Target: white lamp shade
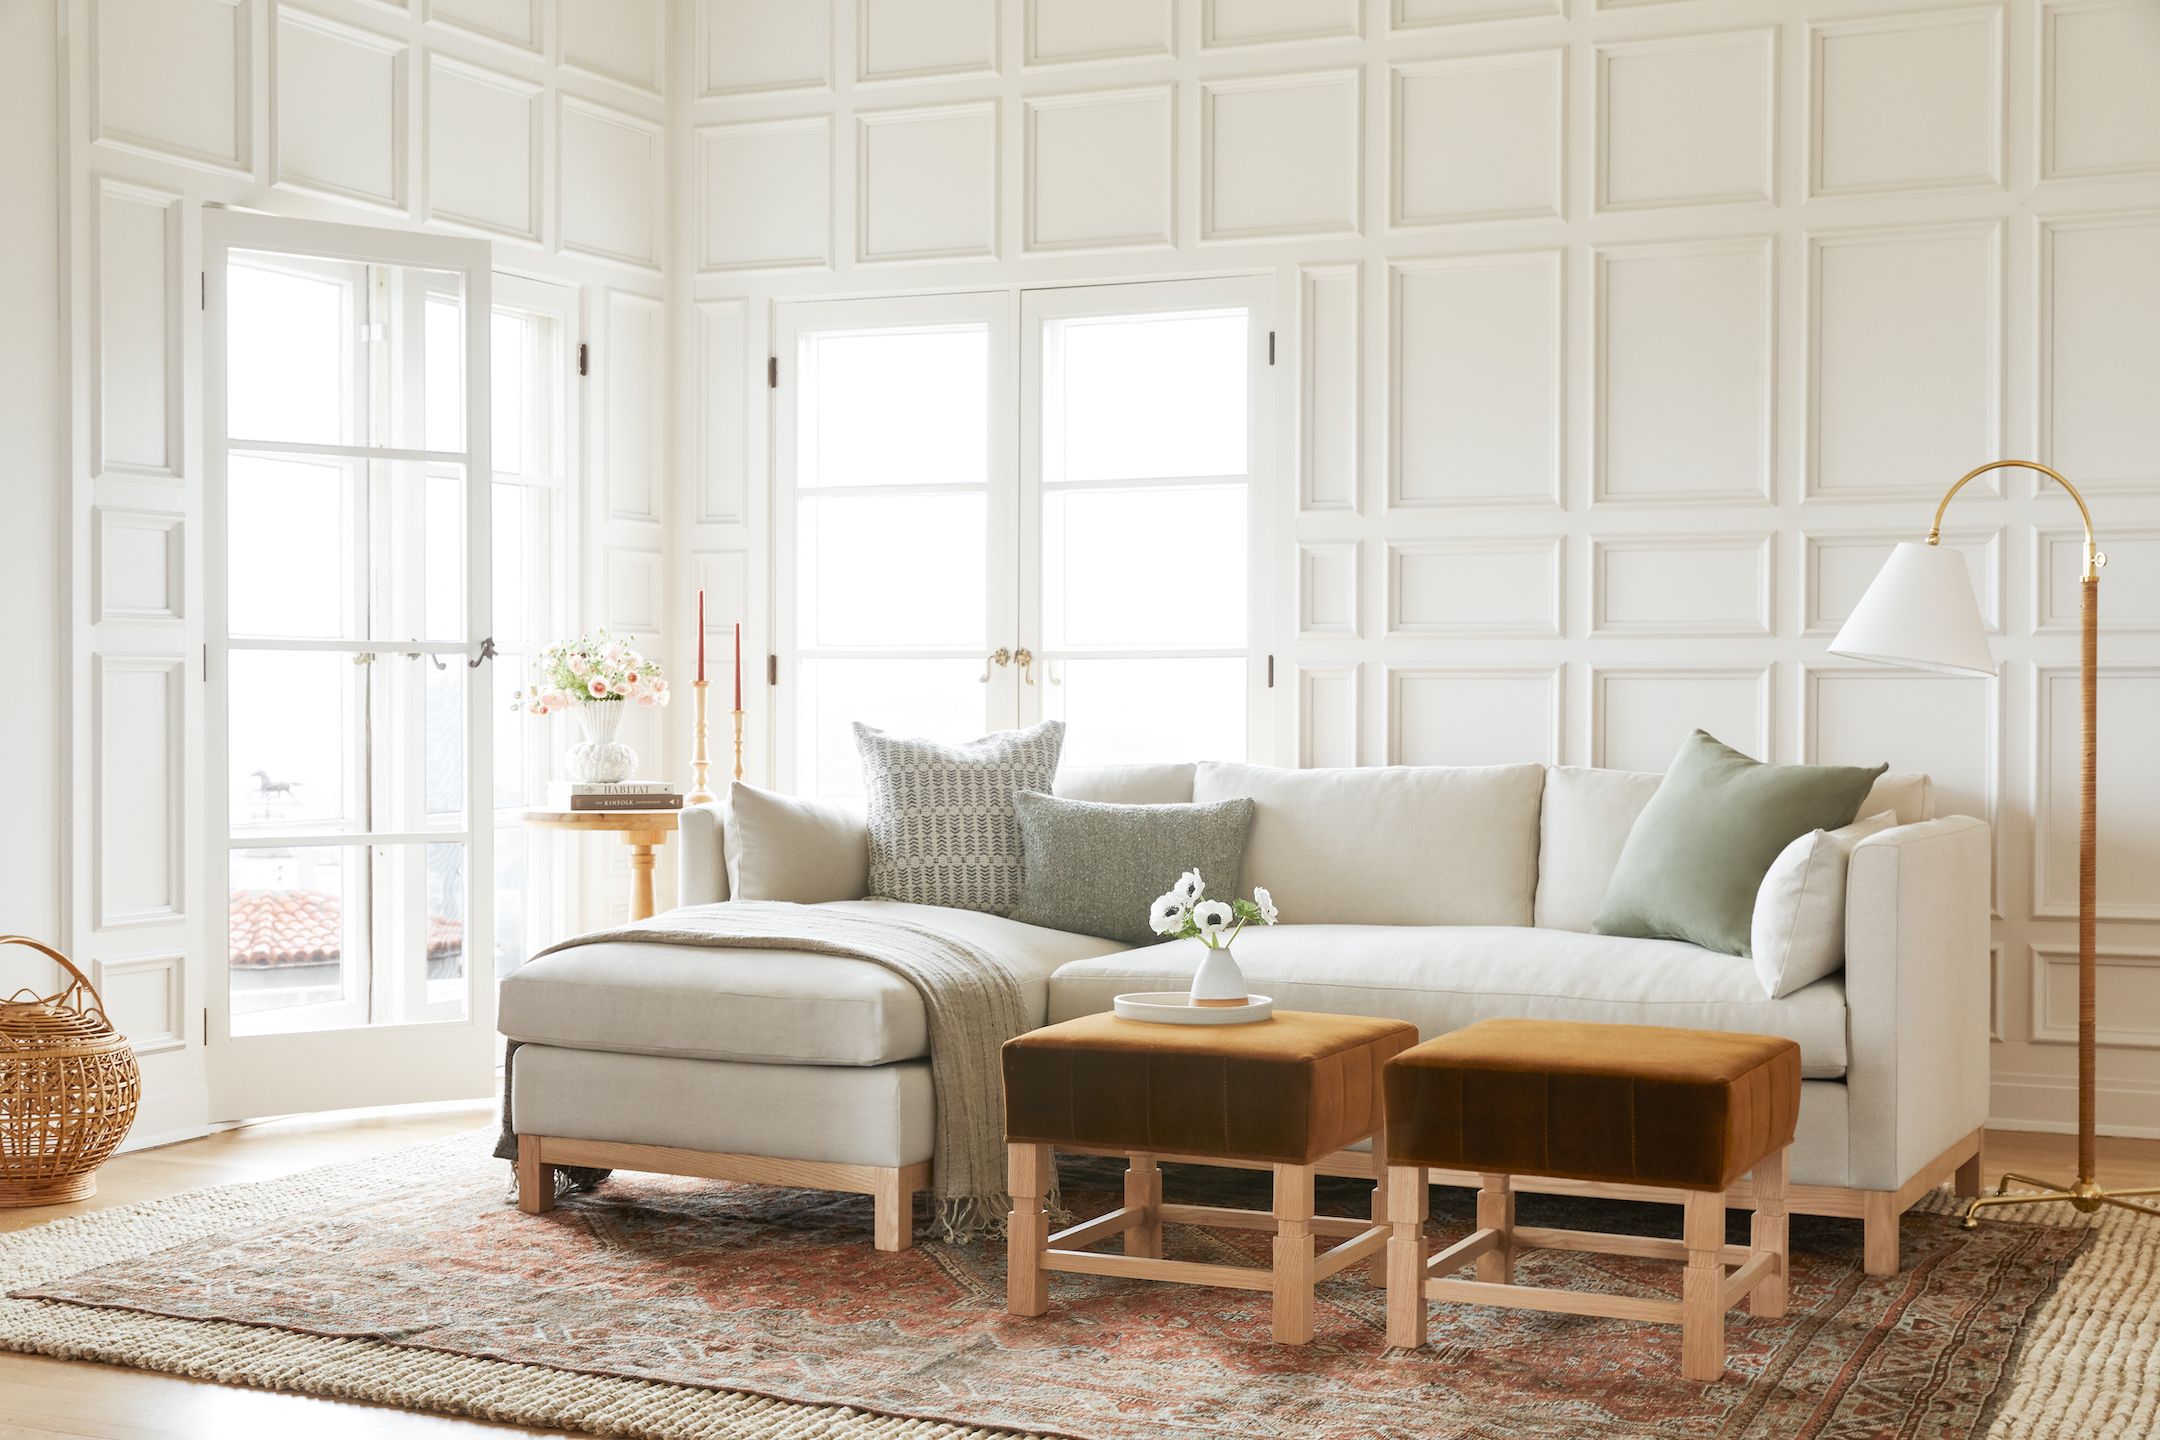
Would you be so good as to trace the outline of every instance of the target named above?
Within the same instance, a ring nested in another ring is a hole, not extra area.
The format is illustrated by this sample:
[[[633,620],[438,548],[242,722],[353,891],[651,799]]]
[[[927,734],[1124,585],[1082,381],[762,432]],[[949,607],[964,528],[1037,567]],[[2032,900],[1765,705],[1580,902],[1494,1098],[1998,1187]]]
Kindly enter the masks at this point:
[[[1898,544],[1830,645],[1833,654],[1926,671],[1995,674],[1998,665],[1990,651],[1966,561],[1958,551],[1942,545],[1908,542]]]

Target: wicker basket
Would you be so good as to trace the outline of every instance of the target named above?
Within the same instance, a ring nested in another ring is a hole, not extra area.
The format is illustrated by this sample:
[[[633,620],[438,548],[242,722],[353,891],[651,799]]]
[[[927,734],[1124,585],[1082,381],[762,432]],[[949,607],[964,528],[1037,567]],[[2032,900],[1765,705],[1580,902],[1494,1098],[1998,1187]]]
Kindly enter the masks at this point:
[[[95,1173],[119,1145],[135,1119],[140,1093],[140,1071],[131,1047],[106,1018],[100,998],[86,976],[58,951],[24,936],[0,936],[0,946],[21,945],[37,951],[67,970],[73,981],[53,996],[39,997],[26,990],[0,1003],[0,1207],[50,1205],[83,1199],[95,1193]]]

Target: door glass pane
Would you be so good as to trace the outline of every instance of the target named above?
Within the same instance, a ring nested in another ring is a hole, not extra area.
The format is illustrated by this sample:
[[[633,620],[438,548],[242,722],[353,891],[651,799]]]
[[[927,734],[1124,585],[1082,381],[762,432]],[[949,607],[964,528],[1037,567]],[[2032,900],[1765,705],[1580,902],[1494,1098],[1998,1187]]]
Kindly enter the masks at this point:
[[[424,846],[425,872],[420,900],[425,911],[420,920],[424,927],[425,981],[419,1000],[431,1011],[453,1007],[462,1018],[467,990],[465,979],[467,956],[466,929],[466,846],[461,843],[437,843]],[[404,1019],[422,1019],[419,1005],[411,1005]]]
[[[232,1028],[236,1034],[258,1034],[362,1023],[367,995],[367,971],[363,961],[369,942],[367,895],[368,849],[354,846],[303,846],[271,849],[234,849],[230,855],[228,958]]]
[[[1186,314],[1095,317],[1054,321],[1045,326],[1044,479],[1049,482],[1243,475],[1247,470],[1247,315],[1243,309]]]
[[[231,826],[234,833],[292,834],[363,828],[361,727],[368,668],[344,653],[235,650],[228,655],[228,752]]]
[[[377,445],[460,452],[465,440],[465,369],[462,276],[415,267],[378,265],[258,252],[233,251],[227,267],[227,436],[236,441],[272,441],[319,445]]]
[[[805,646],[838,648],[978,646],[986,635],[987,494],[975,493],[890,496],[854,495],[805,498],[799,505],[798,565],[801,639]]]
[[[466,495],[463,469],[453,464],[369,461],[369,551],[363,558],[371,572],[371,639],[454,643],[466,640]]]
[[[362,598],[354,571],[354,530],[360,511],[356,464],[344,460],[237,454],[228,459],[226,583],[229,633],[254,637],[333,639],[359,635]]]
[[[528,472],[525,437],[534,417],[528,413],[532,402],[531,379],[525,362],[534,322],[527,317],[498,310],[491,317],[491,465],[498,474],[518,474]]]
[[[798,486],[802,488],[875,485],[981,485],[988,480],[988,332],[983,326],[815,334],[802,341],[803,382],[798,413]]]
[[[358,264],[232,251],[227,272],[227,434],[234,438],[322,444],[356,444],[356,398],[362,383],[360,333],[366,309],[366,267]]]
[[[1247,661],[1242,658],[1178,659],[1078,659],[1053,662],[1051,696],[1068,727],[1060,765],[1077,766],[1208,759],[1243,760],[1248,753]]]
[[[1247,486],[1239,485],[1049,491],[1043,501],[1043,596],[1046,646],[1056,649],[1079,647],[1130,648],[1244,646],[1248,631]]]
[[[801,759],[800,789],[815,795],[856,796],[863,792],[852,724],[856,720],[897,734],[955,742],[976,739],[984,730],[985,688],[977,679],[985,664],[980,659],[810,659],[802,662],[797,718],[797,752]]]

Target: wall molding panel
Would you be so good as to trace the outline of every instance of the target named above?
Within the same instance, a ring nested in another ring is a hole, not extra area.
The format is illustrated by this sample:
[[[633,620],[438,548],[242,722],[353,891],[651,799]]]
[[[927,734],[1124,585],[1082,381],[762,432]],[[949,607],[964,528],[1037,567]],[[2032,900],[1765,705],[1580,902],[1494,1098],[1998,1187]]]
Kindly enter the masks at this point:
[[[1526,638],[1559,639],[1563,632],[1563,540],[1559,537],[1498,537],[1472,539],[1392,542],[1387,548],[1387,636],[1391,637]]]
[[[2160,700],[2160,665],[2109,664],[2104,652],[2098,675],[2101,783],[2098,788],[2098,839],[2097,916],[2101,922],[2160,922],[2160,896],[2150,884],[2160,849],[2160,815],[2150,801],[2160,777],[2160,758],[2152,747],[2129,739],[2147,732]],[[2039,921],[2077,918],[2079,780],[2079,670],[2073,665],[2040,665],[2033,668],[2031,886],[2031,918]]]
[[[1387,765],[1559,763],[1563,750],[1562,668],[1555,666],[1454,667],[1393,666],[1387,670],[1388,730]]]
[[[1674,534],[1597,538],[1591,544],[1591,635],[1770,637],[1773,633],[1773,568],[1771,535]]]
[[[2160,248],[2160,209],[2119,214],[2091,214],[2045,218],[2037,221],[2038,439],[2043,458],[2071,475],[2082,490],[2146,496],[2160,489],[2160,417],[2148,400],[2160,383],[2160,272],[2150,259]]]
[[[184,482],[190,417],[187,412],[185,332],[180,303],[184,249],[182,199],[179,194],[100,176],[96,183],[96,229],[91,248],[92,290],[90,426],[91,470],[97,477],[123,475],[158,481]]]
[[[2099,1022],[2097,1041],[2104,1048],[2160,1050],[2160,948],[2100,945],[2095,950]],[[2043,1045],[2073,1046],[2078,1043],[2077,985],[2078,951],[2075,943],[2064,945],[2030,944],[2030,1042]]]
[[[1360,763],[1360,708],[1361,666],[1354,664],[1298,666],[1296,688],[1298,711],[1296,764],[1303,768],[1355,766]]]
[[[92,142],[193,167],[251,178],[254,162],[253,88],[255,63],[252,24],[253,0],[88,0],[88,70]],[[189,56],[188,65],[174,65],[173,56]]]
[[[1897,544],[1924,538],[1924,532],[1885,530],[1838,532],[1809,530],[1800,536],[1803,548],[1800,605],[1804,635],[1833,636]],[[2002,530],[1945,529],[1940,543],[1963,553],[1974,573],[1975,594],[1987,632],[2003,634]]]
[[[1809,191],[1812,196],[1854,195],[1968,186],[2000,186],[2003,176],[2005,71],[2002,7],[1986,6],[1813,23],[1809,27]]]
[[[269,87],[270,183],[402,214],[409,204],[409,102],[411,46],[397,38],[344,24],[280,3],[268,31],[272,83]]]
[[[186,953],[170,952],[91,961],[92,980],[115,1027],[128,1037],[131,1049],[138,1057],[184,1049],[187,1044]]]
[[[89,744],[93,776],[92,910],[98,930],[110,931],[168,924],[186,916],[187,796],[186,665],[181,656],[100,654],[92,658]]]
[[[136,510],[99,506],[92,509],[90,551],[93,563],[91,624],[179,625],[187,619],[187,547],[184,515],[163,511]]]

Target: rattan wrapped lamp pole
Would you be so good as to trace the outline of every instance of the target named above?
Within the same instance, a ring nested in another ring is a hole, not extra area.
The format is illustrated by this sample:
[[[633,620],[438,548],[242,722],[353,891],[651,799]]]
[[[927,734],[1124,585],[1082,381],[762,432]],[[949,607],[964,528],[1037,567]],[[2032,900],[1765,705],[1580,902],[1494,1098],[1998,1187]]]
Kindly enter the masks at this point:
[[[0,1208],[51,1205],[79,1200],[96,1193],[95,1172],[112,1154],[133,1124],[140,1096],[140,1072],[131,1046],[106,1017],[99,995],[83,972],[58,951],[25,936],[0,936],[0,946],[19,945],[35,950],[64,968],[73,979],[56,994],[40,997],[26,990],[0,1002]]]

